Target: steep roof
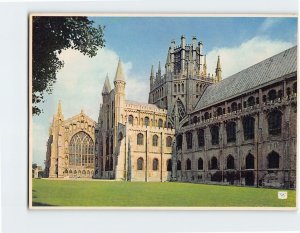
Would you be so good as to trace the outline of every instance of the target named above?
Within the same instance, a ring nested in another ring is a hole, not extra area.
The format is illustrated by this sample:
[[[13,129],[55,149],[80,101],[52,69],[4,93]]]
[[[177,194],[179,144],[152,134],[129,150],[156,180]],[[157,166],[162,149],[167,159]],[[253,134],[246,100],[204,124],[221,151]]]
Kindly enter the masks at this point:
[[[126,104],[134,105],[138,106],[142,106],[155,109],[160,109],[160,108],[153,104],[143,103],[142,103],[135,101],[130,100],[126,100]]]
[[[125,76],[124,74],[121,60],[119,59],[118,65],[117,68],[115,77],[114,81],[121,81],[125,82]]]
[[[281,77],[292,73],[297,71],[297,45],[265,60],[247,68],[229,77],[224,79],[218,83],[211,85],[207,87],[197,104],[194,111],[202,109],[218,103],[230,98],[237,96],[252,89],[266,84]]]
[[[108,75],[107,75],[104,83],[102,92],[103,94],[107,94],[110,93],[111,89],[110,83],[109,80]]]

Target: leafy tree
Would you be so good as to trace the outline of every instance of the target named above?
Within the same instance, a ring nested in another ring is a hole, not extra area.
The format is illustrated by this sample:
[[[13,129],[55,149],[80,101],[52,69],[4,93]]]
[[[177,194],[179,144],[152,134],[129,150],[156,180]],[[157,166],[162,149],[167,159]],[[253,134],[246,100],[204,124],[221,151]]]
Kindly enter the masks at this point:
[[[93,24],[94,22],[85,17],[62,17],[40,16],[34,16],[32,19],[32,109],[33,115],[38,115],[43,111],[36,106],[39,103],[44,101],[44,94],[46,93],[51,94],[53,89],[53,85],[56,81],[56,73],[64,66],[64,62],[57,56],[65,49],[71,48],[79,51],[83,54],[92,57],[96,55],[99,48],[104,47],[104,27],[99,26],[94,28]]]

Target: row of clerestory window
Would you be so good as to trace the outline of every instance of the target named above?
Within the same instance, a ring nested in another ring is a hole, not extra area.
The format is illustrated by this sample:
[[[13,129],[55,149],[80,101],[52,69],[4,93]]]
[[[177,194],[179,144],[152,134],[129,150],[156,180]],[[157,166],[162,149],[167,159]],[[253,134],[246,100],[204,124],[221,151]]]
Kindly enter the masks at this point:
[[[282,113],[278,110],[274,110],[268,114],[268,129],[269,135],[280,135],[282,126]],[[248,116],[243,118],[242,123],[243,124],[244,140],[254,139],[255,131],[255,117]],[[231,121],[226,123],[225,127],[226,129],[227,143],[234,142],[236,141],[236,122]],[[211,145],[218,145],[220,142],[220,138],[219,133],[220,129],[219,125],[213,125],[210,127],[211,139]],[[204,129],[197,129],[197,137],[198,147],[203,147],[205,144],[205,134]],[[185,132],[187,149],[193,149],[193,135],[192,131]],[[182,134],[179,134],[176,139],[177,143],[177,148],[180,149],[182,148]]]
[[[144,145],[144,135],[142,133],[138,133],[137,136],[137,145]],[[152,136],[152,146],[158,146],[158,142],[159,138],[156,134]],[[172,145],[172,138],[171,136],[167,136],[166,139],[166,147],[171,147]]]
[[[129,115],[128,118],[128,122],[130,125],[134,125],[134,119],[133,115]],[[145,126],[149,126],[150,122],[149,117],[145,117],[144,120],[144,124]],[[163,128],[163,121],[162,119],[158,119],[158,124],[157,126],[161,128],[162,126]]]
[[[137,160],[137,170],[144,170],[144,159],[141,157],[140,156]],[[152,161],[152,170],[155,171],[159,170],[159,160],[156,158],[155,157]],[[170,158],[168,161],[167,159],[167,168],[166,166],[167,171],[171,171],[172,169],[172,162]]]

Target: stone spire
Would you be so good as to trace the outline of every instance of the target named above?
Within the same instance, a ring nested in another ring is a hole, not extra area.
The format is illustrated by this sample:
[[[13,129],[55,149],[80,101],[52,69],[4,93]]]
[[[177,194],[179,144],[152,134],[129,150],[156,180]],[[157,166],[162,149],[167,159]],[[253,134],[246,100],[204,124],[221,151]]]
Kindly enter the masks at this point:
[[[155,76],[154,75],[154,71],[153,64],[151,68],[150,81],[150,82],[151,87],[153,85]]]
[[[120,81],[125,82],[125,76],[123,70],[121,59],[119,59],[119,60],[116,73],[114,81],[117,82],[115,81]]]
[[[58,105],[57,111],[57,115],[60,116],[62,115],[62,111],[61,100],[59,100]]]
[[[204,59],[203,68],[203,72],[202,74],[205,78],[207,75],[207,66],[206,59],[206,55],[204,55]]]
[[[218,56],[217,65],[216,70],[215,74],[216,72],[216,82],[220,82],[222,79],[222,71],[221,67],[220,56]]]
[[[103,87],[102,94],[109,94],[111,90],[111,88],[108,75],[107,73],[106,77]]]

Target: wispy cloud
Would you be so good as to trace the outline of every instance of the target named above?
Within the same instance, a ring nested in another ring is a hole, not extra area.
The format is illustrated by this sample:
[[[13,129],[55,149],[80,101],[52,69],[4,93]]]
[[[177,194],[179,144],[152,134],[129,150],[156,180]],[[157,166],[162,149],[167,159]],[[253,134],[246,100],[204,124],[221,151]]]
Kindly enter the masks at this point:
[[[264,20],[259,29],[260,32],[262,32],[266,31],[271,28],[275,25],[281,22],[282,20],[282,18],[277,18],[273,17],[275,18],[268,18]]]
[[[272,40],[267,38],[261,37],[255,37],[235,47],[231,47],[215,48],[207,53],[207,58],[208,70],[212,73],[214,73],[215,68],[217,60],[217,56],[220,55],[221,59],[222,73],[223,79],[242,70],[263,60],[280,52],[293,46],[293,44],[288,42]]]

